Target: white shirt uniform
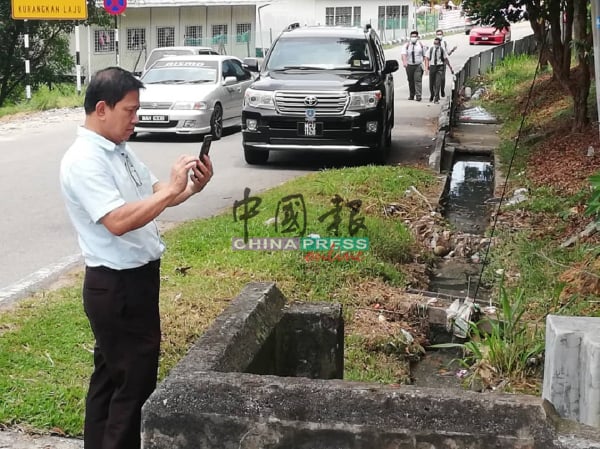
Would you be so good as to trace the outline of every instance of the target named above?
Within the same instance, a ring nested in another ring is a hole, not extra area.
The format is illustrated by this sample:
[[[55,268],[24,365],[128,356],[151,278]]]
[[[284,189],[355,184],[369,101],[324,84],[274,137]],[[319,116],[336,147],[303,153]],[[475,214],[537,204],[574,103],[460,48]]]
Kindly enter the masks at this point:
[[[403,44],[401,50],[401,54],[407,56],[407,63],[410,65],[417,65],[423,63],[424,58],[427,47],[419,41],[414,43],[410,42]]]
[[[75,141],[62,158],[60,169],[60,183],[67,211],[78,234],[80,247],[87,267],[104,266],[119,270],[139,267],[160,258],[166,248],[160,236],[155,220],[142,227],[118,236],[111,233],[100,221],[108,213],[126,203],[140,200],[153,194],[153,186],[158,180],[142,162],[138,159],[125,142],[118,145],[83,127],[79,127]]]

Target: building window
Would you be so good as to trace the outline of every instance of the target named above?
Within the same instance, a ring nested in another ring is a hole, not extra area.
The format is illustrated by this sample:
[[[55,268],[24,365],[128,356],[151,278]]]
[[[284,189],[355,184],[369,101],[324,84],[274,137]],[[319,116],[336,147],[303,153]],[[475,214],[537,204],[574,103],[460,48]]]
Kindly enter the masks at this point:
[[[360,26],[361,18],[360,16],[361,12],[361,7],[325,7],[325,22],[327,26],[339,25],[340,26],[351,26],[353,25]],[[353,18],[353,10],[354,12],[354,21]]]
[[[225,24],[221,25],[212,25],[212,38],[213,44],[228,44],[228,38],[227,34],[228,30],[228,26]]]
[[[361,26],[361,8],[360,6],[358,7],[354,7],[353,10],[353,25],[356,26]]]
[[[140,50],[145,48],[146,42],[145,32],[145,28],[127,28],[127,50],[133,50],[131,51]]]
[[[378,28],[380,29],[384,29],[385,17],[385,6],[379,6],[378,9]]]
[[[157,27],[157,47],[170,47],[175,45],[175,27]]]
[[[102,53],[115,52],[114,28],[109,30],[94,30],[94,53]]]
[[[251,36],[251,24],[249,23],[244,23],[242,24],[237,24],[236,27],[236,43],[245,43],[250,41]]]
[[[400,12],[401,6],[387,6],[386,9],[387,22],[386,27],[388,29],[395,29],[400,28]]]
[[[334,8],[332,7],[327,7],[326,9],[325,16],[325,20],[326,26],[333,26],[334,24],[335,15],[334,14]]]
[[[352,7],[336,7],[335,16],[335,25],[346,26],[351,26],[352,22]]]
[[[201,25],[190,25],[186,26],[185,25],[184,45],[197,46],[202,46],[203,44],[202,40],[203,36],[203,30]]]

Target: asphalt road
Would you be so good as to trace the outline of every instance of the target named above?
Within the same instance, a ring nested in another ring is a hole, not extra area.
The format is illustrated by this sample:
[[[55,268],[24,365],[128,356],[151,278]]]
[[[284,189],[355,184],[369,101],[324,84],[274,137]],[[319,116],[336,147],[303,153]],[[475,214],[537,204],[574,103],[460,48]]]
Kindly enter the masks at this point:
[[[64,209],[58,183],[58,173],[61,156],[74,139],[76,127],[83,122],[83,110],[49,112],[7,122],[0,120],[0,191],[4,220],[0,221],[1,250],[0,261],[0,306],[7,304],[35,289],[43,288],[66,269],[81,263],[75,234]],[[245,187],[257,192],[279,184],[300,175],[327,167],[344,166],[348,161],[347,155],[337,154],[331,155],[304,153],[274,155],[266,167],[250,167],[244,162],[241,146],[241,135],[238,129],[229,129],[224,138],[212,144],[211,155],[216,175],[204,191],[178,207],[168,209],[158,218],[162,224],[175,223],[210,216],[233,205],[234,200],[241,198]],[[428,77],[423,77],[423,102],[408,101],[408,88],[403,67],[395,75],[395,125],[390,163],[425,163],[432,148],[440,106],[428,103]],[[167,179],[172,161],[181,153],[197,154],[200,145],[198,140],[176,137],[148,137],[141,135],[131,146],[160,179]],[[468,46],[468,36],[462,32],[448,36],[449,44],[459,46],[450,59],[455,70],[459,69],[468,57],[488,47]],[[512,26],[513,40],[531,33],[527,23]],[[388,59],[400,59],[400,47],[387,50]],[[448,71],[446,92],[450,92],[451,78]],[[422,39],[428,45],[432,42],[430,37]]]

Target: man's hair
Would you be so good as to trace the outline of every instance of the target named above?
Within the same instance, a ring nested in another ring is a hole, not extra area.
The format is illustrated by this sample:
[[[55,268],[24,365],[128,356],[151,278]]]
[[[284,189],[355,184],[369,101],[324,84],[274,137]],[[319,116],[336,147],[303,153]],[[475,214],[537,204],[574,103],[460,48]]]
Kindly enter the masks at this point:
[[[95,111],[96,105],[99,101],[104,101],[111,109],[131,91],[137,91],[144,87],[143,83],[130,72],[119,67],[109,67],[96,72],[93,76],[87,88],[84,103],[85,114],[90,114]]]
[[[414,30],[410,32],[410,36],[412,37],[413,36],[418,36],[418,31]]]
[[[436,31],[436,35],[438,33],[442,33],[443,35],[443,30],[441,29],[437,29]]]

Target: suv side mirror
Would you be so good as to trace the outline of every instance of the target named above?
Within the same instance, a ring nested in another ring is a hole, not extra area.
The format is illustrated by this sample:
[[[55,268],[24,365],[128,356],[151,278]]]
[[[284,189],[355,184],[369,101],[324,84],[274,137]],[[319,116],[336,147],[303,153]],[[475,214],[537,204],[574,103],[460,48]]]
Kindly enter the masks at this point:
[[[245,58],[243,61],[243,67],[252,72],[258,72],[259,70],[259,62],[257,58]]]
[[[399,66],[399,64],[397,60],[387,60],[383,71],[383,74],[387,74],[392,73],[398,70]]]

